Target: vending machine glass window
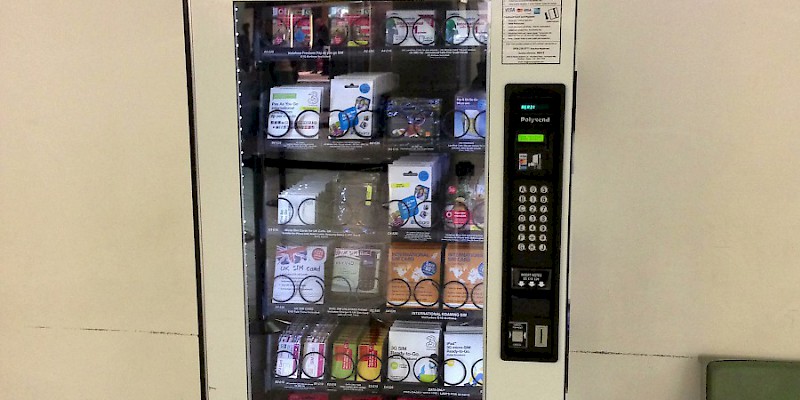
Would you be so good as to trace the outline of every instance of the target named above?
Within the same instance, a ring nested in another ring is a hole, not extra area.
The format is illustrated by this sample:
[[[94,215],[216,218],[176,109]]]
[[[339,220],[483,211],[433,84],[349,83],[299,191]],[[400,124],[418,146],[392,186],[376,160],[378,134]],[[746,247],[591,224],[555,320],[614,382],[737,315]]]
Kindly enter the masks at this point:
[[[375,399],[433,397],[481,398],[483,381],[484,235],[485,214],[486,62],[489,23],[487,3],[475,1],[432,0],[428,1],[319,2],[234,2],[240,131],[243,168],[244,214],[253,238],[247,245],[251,389],[253,399]]]

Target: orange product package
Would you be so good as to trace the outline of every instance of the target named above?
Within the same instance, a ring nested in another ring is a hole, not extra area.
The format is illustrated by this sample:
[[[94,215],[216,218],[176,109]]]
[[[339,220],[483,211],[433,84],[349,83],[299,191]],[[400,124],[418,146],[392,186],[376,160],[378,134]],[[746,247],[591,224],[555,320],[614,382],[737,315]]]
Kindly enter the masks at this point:
[[[443,303],[446,307],[454,309],[483,309],[485,288],[484,284],[485,268],[483,249],[482,245],[450,243],[445,250],[443,296]]]
[[[389,267],[387,291],[387,305],[395,307],[434,307],[438,305],[440,296],[441,262],[442,249],[440,244],[424,243],[393,243],[389,250]]]

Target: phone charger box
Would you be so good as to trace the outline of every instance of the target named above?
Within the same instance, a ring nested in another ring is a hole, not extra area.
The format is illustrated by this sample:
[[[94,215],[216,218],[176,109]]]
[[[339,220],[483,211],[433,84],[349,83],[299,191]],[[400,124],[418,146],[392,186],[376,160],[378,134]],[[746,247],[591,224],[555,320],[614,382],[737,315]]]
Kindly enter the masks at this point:
[[[370,139],[377,136],[379,125],[376,120],[381,115],[383,107],[382,103],[383,97],[397,86],[397,76],[391,73],[357,73],[337,76],[331,80],[330,99],[329,134],[330,139]]]

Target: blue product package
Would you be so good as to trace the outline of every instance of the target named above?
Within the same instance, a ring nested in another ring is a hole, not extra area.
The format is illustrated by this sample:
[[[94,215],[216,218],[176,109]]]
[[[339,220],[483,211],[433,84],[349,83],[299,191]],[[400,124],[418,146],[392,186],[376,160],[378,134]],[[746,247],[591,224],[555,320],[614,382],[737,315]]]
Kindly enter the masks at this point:
[[[471,140],[484,139],[486,136],[486,95],[485,91],[469,91],[456,94],[455,105],[455,111],[453,114],[453,134],[455,139],[466,140]]]

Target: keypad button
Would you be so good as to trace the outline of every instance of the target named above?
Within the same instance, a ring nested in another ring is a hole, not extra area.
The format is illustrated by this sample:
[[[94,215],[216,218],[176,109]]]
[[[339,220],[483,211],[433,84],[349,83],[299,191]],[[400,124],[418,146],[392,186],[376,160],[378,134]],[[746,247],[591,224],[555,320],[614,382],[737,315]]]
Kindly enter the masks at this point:
[[[536,241],[536,235],[534,234],[529,234],[528,239],[530,241]]]
[[[525,202],[526,204],[527,199],[528,198],[524,195],[520,195],[518,199],[519,202],[524,204]]]
[[[538,229],[539,229],[540,232],[547,232],[548,229],[546,225],[540,225]]]
[[[526,239],[526,238],[525,234],[520,233],[519,235],[518,233],[518,241],[525,241]]]
[[[528,245],[528,250],[531,251],[536,251],[537,249],[536,244],[532,243]]]
[[[539,237],[539,241],[545,242],[546,240],[547,242],[547,236],[544,234],[540,234]]]
[[[526,247],[524,243],[519,243],[518,246],[518,251],[525,251],[526,249]]]
[[[518,190],[520,194],[521,193],[526,193],[527,191],[527,187],[525,186],[519,186]]]
[[[518,205],[518,210],[520,213],[524,213],[526,210],[526,206],[522,205],[520,205],[519,207]]]
[[[547,186],[543,185],[542,185],[540,189],[540,192],[544,194],[548,193],[549,192],[549,188]]]
[[[522,224],[519,224],[518,227],[518,231],[521,232],[525,232],[526,230],[526,225]]]
[[[526,216],[524,214],[520,214],[518,217],[518,222],[525,222],[526,220]]]
[[[549,218],[545,215],[543,215],[539,217],[540,222],[546,223],[548,219]]]
[[[542,195],[539,199],[541,203],[547,203],[548,201],[548,197],[544,195]]]
[[[529,227],[530,232],[531,231],[534,231],[535,233],[536,229],[536,225],[535,224],[531,224]]]
[[[528,221],[531,222],[537,222],[537,216],[535,215],[531,215],[528,217]]]
[[[531,195],[529,198],[529,201],[532,203],[537,203],[538,199],[539,198],[535,195]]]
[[[532,205],[528,207],[528,211],[532,213],[534,213],[538,210],[537,209],[535,205]]]
[[[546,251],[547,249],[547,248],[546,244],[540,244],[538,248],[540,252],[541,251]]]
[[[529,189],[528,189],[530,193],[537,193],[538,189],[538,187],[534,185],[530,186]]]
[[[548,206],[544,205],[540,206],[540,211],[543,213],[547,213],[549,209]]]

